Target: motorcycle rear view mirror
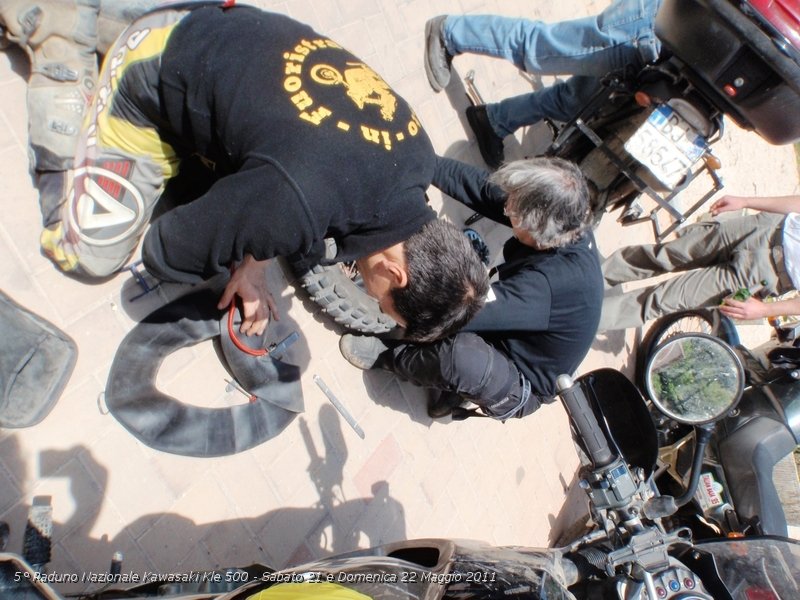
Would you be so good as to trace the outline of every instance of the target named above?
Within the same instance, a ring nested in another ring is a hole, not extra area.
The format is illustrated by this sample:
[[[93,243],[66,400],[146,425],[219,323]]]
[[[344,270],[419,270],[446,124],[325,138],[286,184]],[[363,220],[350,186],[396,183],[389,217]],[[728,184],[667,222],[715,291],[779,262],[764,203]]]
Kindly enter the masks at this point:
[[[700,425],[717,421],[735,407],[741,397],[744,385],[744,370],[738,357],[730,346],[720,339],[704,334],[682,334],[670,338],[656,348],[647,366],[645,377],[645,383],[649,397],[661,412],[678,422],[691,425]]]

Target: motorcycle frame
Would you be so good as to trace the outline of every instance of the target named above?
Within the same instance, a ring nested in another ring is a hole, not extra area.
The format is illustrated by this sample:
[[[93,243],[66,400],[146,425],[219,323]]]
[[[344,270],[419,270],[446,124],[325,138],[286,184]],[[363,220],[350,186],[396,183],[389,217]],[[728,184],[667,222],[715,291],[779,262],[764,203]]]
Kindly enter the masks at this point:
[[[638,175],[634,171],[630,164],[632,159],[623,156],[608,145],[589,123],[603,106],[608,105],[613,96],[621,91],[631,93],[630,88],[636,85],[638,76],[649,68],[647,67],[628,80],[624,75],[611,74],[604,79],[600,88],[573,119],[563,126],[545,153],[549,156],[561,156],[565,144],[577,134],[584,136],[609,159],[625,178],[632,182],[639,194],[644,194],[656,202],[656,207],[646,216],[625,222],[624,226],[651,220],[655,238],[659,243],[678,228],[715,194],[725,186],[722,179],[704,158],[700,167],[690,170],[680,184],[664,196],[659,194]],[[672,203],[676,197],[704,172],[711,178],[712,188],[690,207],[681,213]],[[658,218],[660,210],[664,210],[673,218],[670,224],[663,230]],[[721,119],[717,119],[718,135],[705,141],[710,145],[721,139],[722,131]],[[667,74],[667,69],[657,66],[658,71]],[[618,187],[616,180],[610,187]]]

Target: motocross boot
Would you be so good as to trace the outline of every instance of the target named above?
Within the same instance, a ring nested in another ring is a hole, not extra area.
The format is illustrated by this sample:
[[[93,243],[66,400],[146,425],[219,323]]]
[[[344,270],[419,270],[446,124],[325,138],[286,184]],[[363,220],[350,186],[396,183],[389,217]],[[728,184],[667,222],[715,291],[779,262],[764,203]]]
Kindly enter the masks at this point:
[[[99,0],[0,0],[0,25],[6,38],[22,47],[29,55],[31,67],[27,96],[29,119],[29,139],[31,151],[31,169],[37,171],[62,171],[71,168],[83,120],[95,90],[97,75],[97,24]]]

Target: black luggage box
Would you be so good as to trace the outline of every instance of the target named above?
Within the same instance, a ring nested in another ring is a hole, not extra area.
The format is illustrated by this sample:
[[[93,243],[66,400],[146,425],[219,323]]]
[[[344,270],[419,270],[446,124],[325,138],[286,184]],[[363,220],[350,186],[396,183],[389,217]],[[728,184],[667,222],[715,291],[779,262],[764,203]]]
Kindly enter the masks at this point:
[[[689,80],[743,127],[755,131],[771,144],[785,144],[800,141],[800,66],[792,57],[795,53],[782,50],[776,44],[786,41],[771,34],[766,24],[754,8],[745,2],[725,0],[664,0],[656,17],[655,32],[665,48],[685,64],[684,72]]]

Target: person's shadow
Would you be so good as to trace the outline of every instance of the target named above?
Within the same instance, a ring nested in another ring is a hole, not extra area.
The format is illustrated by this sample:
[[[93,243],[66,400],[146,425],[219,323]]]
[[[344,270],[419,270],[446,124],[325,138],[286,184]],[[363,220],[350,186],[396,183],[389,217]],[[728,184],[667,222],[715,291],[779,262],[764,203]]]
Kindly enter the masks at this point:
[[[387,482],[379,481],[372,485],[372,497],[346,498],[343,489],[343,466],[348,456],[338,414],[332,406],[322,406],[317,422],[323,439],[324,453],[320,455],[305,419],[300,422],[309,461],[306,468],[320,498],[311,506],[278,508],[253,518],[198,524],[185,516],[169,513],[144,515],[129,524],[112,538],[95,534],[109,476],[108,469],[95,460],[89,449],[82,447],[40,452],[40,478],[67,478],[69,497],[35,498],[36,503],[71,504],[91,507],[89,511],[76,511],[64,522],[53,522],[52,559],[47,568],[51,573],[72,574],[78,568],[79,572],[108,573],[114,552],[123,553],[122,571],[172,573],[241,567],[257,563],[278,569],[338,554],[406,539],[405,513],[402,505],[392,497]],[[20,483],[0,491],[0,520],[7,522],[11,530],[6,551],[21,554],[29,504],[21,490],[26,475],[17,434],[11,434],[2,439],[3,465],[10,470],[11,481]],[[158,543],[149,545],[150,553],[125,562],[126,552],[142,547],[139,542],[148,533],[157,533]],[[63,582],[55,586],[61,594],[74,594],[97,590],[97,584]],[[93,475],[91,481],[85,478],[87,472]]]

